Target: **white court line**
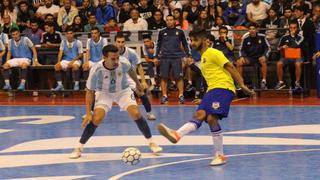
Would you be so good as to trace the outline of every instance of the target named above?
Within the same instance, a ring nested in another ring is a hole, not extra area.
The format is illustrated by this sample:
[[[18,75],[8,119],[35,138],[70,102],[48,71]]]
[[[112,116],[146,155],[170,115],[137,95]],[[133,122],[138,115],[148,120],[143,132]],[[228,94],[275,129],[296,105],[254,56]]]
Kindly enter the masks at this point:
[[[143,171],[156,168],[173,165],[185,163],[190,162],[200,161],[205,160],[212,159],[212,157],[208,157],[204,158],[199,158],[195,159],[178,161],[174,162],[159,164],[154,165],[141,168],[129,171],[110,177],[108,180],[117,180],[128,175]],[[239,154],[227,155],[227,157],[232,157],[249,156],[258,155],[275,154],[279,154],[297,152],[307,152],[316,151],[320,151],[320,148],[316,149],[311,149],[295,150],[277,151],[270,151],[251,153],[247,153]]]

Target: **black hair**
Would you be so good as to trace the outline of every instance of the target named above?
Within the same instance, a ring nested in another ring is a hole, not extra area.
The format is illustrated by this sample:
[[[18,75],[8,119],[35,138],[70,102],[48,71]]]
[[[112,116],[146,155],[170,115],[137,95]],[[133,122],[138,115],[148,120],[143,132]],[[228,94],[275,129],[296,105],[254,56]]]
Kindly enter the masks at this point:
[[[17,31],[20,32],[18,28],[16,27],[12,27],[10,30],[10,32],[11,34]]]
[[[152,39],[150,34],[144,34],[142,37],[142,39],[150,39],[151,40]]]
[[[202,38],[208,38],[208,34],[207,31],[201,28],[195,28],[191,31],[190,31],[189,35],[190,39],[191,37]]]
[[[119,51],[117,47],[114,45],[111,44],[109,45],[104,46],[102,50],[103,56],[108,56],[108,53],[111,52],[115,53]]]
[[[90,32],[95,31],[93,30],[97,30],[100,34],[100,31],[98,27],[95,26],[91,28]]]
[[[227,31],[227,34],[229,30],[228,29],[226,26],[220,26],[219,29],[219,31],[222,30],[222,29]]]
[[[115,37],[114,36],[114,41],[116,41],[116,39],[121,38],[125,38],[125,36],[121,33],[117,33]]]

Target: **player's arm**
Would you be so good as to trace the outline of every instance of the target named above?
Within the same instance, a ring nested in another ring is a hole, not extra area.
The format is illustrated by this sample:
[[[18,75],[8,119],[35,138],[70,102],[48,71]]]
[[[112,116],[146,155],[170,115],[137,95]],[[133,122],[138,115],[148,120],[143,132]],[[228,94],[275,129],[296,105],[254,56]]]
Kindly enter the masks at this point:
[[[12,55],[11,56],[11,51],[12,50],[8,49],[6,60],[6,62],[5,63],[9,61],[10,60]]]
[[[63,53],[63,50],[59,50],[58,57],[57,64],[61,63],[63,55],[64,51]]]
[[[228,62],[224,64],[224,68],[230,73],[232,77],[241,88],[244,92],[250,95],[252,95],[255,93],[249,89],[244,83],[243,79],[235,67],[229,62]]]
[[[131,67],[128,72],[128,74],[136,84],[137,85],[137,89],[140,91],[143,91],[143,89],[141,85],[139,80],[138,79],[137,75],[134,69],[134,68]]]
[[[143,68],[142,63],[141,63],[137,65],[138,74],[140,75],[141,81],[145,89],[146,87],[147,89],[147,82],[146,84],[145,74]]]

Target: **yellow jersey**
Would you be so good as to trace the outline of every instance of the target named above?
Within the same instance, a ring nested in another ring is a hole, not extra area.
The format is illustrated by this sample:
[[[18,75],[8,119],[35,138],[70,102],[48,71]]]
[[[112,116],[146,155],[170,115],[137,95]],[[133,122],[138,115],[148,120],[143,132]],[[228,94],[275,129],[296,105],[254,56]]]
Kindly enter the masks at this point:
[[[225,64],[229,62],[229,61],[224,55],[222,52],[216,49],[213,48],[209,48],[202,54],[201,59],[201,63],[200,65],[202,74],[206,81],[208,86],[208,91],[216,88],[220,88],[230,90],[234,92],[235,94],[235,88],[233,79],[231,75],[224,67]]]

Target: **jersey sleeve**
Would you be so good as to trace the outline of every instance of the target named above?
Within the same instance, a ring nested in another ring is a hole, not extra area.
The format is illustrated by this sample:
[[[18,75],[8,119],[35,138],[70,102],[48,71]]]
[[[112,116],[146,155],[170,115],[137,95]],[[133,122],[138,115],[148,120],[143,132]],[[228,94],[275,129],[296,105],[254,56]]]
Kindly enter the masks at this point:
[[[79,54],[83,53],[83,46],[81,41],[77,40],[76,43],[77,43],[78,51]]]
[[[30,39],[26,37],[25,38],[25,44],[30,48],[32,48],[34,45]]]
[[[86,44],[86,48],[88,52],[90,49],[90,40],[92,39],[88,39]]]
[[[125,58],[123,56],[120,60],[120,62],[122,65],[122,70],[125,74],[126,73],[132,68],[132,64],[129,62],[130,61]]]
[[[132,66],[136,66],[141,63],[141,61],[137,54],[134,50],[130,49],[129,52],[129,58],[128,56],[129,59],[132,64]]]
[[[93,91],[96,89],[97,83],[97,68],[94,67],[90,69],[90,71],[86,84],[86,88],[90,90],[94,90]]]
[[[64,41],[61,41],[59,50],[62,51],[64,50]]]

